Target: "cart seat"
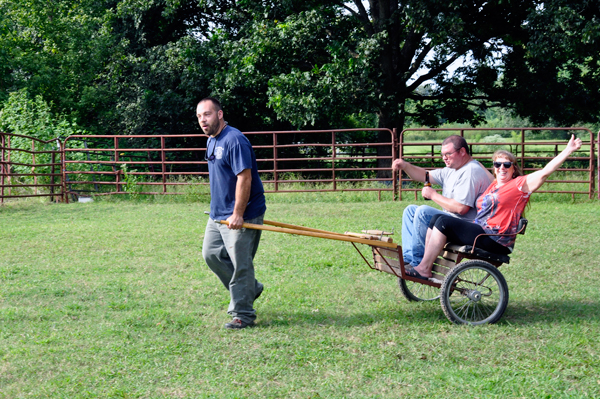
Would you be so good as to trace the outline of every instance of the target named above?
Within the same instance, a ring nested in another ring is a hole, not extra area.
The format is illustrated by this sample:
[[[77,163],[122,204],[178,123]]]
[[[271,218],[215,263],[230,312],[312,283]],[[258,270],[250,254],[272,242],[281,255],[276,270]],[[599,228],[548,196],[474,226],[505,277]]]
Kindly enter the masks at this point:
[[[444,248],[444,249],[477,257],[478,258],[490,260],[503,263],[509,263],[510,259],[508,255],[492,253],[476,247],[474,251],[472,245],[459,245],[448,243]]]
[[[492,253],[477,247],[476,246],[473,250],[473,246],[469,245],[460,245],[449,243],[445,245],[444,249],[466,254],[480,258],[499,262],[504,263],[509,263],[510,259],[508,255]],[[524,218],[521,218],[517,227],[517,234],[524,234],[528,223],[528,220]]]

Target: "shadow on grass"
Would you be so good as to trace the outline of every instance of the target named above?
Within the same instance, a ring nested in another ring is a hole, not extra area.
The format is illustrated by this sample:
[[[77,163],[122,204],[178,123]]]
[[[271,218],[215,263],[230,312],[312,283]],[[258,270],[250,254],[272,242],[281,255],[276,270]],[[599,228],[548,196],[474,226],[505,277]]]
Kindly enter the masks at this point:
[[[571,323],[573,324],[590,321],[597,324],[600,320],[600,303],[591,301],[559,300],[553,300],[549,301],[542,301],[528,302],[510,301],[506,311],[500,323],[505,322],[512,324],[524,325],[554,323]]]
[[[399,306],[395,308],[383,309],[373,312],[351,313],[344,313],[343,309],[334,312],[326,311],[307,311],[303,310],[276,312],[272,310],[261,310],[257,327],[298,326],[331,327],[358,327],[371,325],[379,323],[406,324],[438,323],[446,319],[438,301],[432,303],[417,303],[406,306]]]
[[[320,311],[286,311],[278,312],[266,309],[261,311],[257,327],[298,326],[331,327],[358,327],[381,323],[416,325],[427,323],[435,324],[450,322],[445,316],[438,301],[434,301],[426,303],[405,304],[394,309],[383,309],[373,312],[345,314],[343,310],[334,312]],[[497,324],[504,325],[524,325],[557,323],[576,324],[584,322],[600,323],[600,303],[590,302],[579,302],[571,300],[557,300],[546,302],[509,302],[506,312]]]

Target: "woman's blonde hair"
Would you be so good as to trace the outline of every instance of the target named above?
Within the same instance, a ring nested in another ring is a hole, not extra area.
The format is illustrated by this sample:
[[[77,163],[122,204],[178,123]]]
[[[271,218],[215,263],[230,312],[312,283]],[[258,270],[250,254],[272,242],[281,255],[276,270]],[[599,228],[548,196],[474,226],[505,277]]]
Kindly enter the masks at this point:
[[[510,160],[513,164],[513,174],[512,178],[523,175],[519,165],[518,165],[516,157],[510,152],[505,150],[499,150],[495,151],[492,157],[492,161],[495,162],[497,158],[502,157],[504,157]],[[493,168],[494,170],[494,176],[495,174],[495,168]]]

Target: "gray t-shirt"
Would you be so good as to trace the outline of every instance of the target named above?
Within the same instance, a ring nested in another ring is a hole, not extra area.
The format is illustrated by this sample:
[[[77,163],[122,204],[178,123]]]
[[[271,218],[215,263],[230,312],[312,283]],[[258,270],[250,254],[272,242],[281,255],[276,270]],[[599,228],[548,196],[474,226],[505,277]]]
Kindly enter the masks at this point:
[[[457,170],[446,167],[441,169],[430,171],[433,182],[442,186],[442,195],[447,198],[453,199],[460,203],[472,207],[465,215],[459,215],[446,211],[450,214],[465,220],[474,220],[477,213],[476,206],[476,199],[488,188],[491,183],[487,174],[478,161],[472,160]]]

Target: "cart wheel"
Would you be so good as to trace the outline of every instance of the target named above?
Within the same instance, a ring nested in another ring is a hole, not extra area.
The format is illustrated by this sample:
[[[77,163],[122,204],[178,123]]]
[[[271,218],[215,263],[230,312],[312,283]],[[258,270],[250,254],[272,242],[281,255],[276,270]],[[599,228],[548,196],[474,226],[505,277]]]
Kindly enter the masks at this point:
[[[437,300],[440,296],[440,289],[435,287],[398,278],[399,287],[402,294],[407,300],[412,301],[430,301]]]
[[[483,260],[471,260],[458,265],[448,273],[441,287],[441,306],[448,319],[457,324],[479,325],[497,322],[502,316],[507,306],[509,294],[507,284],[503,276],[497,268]]]

